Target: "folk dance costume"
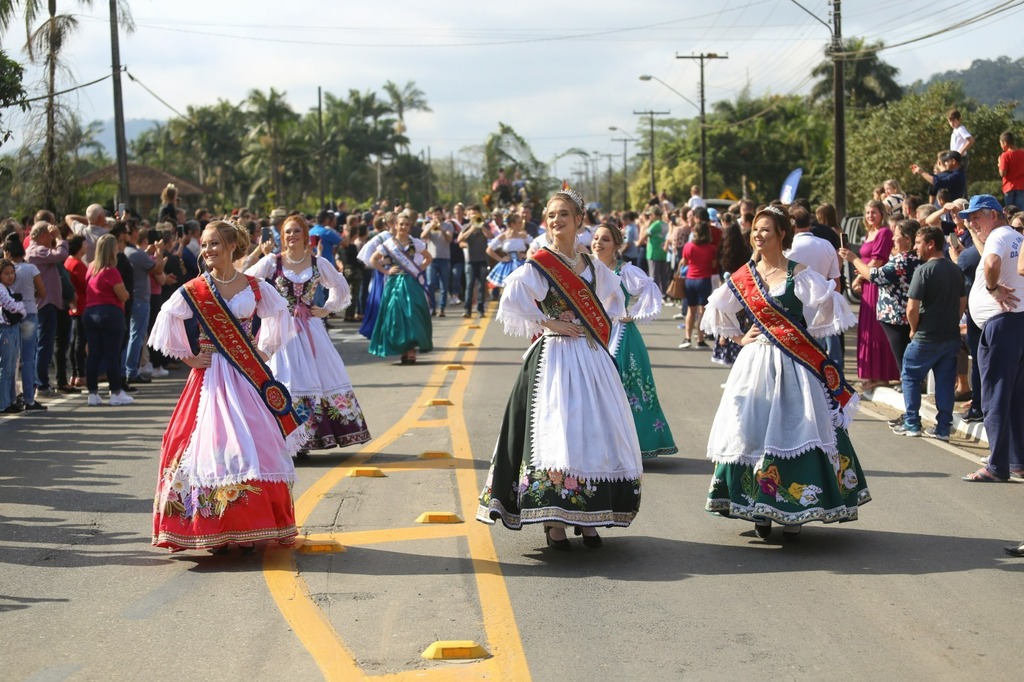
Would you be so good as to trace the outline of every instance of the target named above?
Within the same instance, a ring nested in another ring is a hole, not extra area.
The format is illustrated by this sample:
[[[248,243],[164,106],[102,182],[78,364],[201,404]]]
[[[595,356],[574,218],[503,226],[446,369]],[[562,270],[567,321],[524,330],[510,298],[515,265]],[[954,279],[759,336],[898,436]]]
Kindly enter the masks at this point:
[[[209,369],[192,369],[162,440],[160,470],[154,506],[153,544],[174,550],[212,548],[231,542],[246,543],[269,539],[289,545],[297,534],[291,490],[295,477],[292,457],[295,448],[287,437],[301,425],[286,388],[274,379],[255,349],[271,354],[287,344],[294,332],[286,301],[267,283],[248,276],[249,286],[227,301],[221,297],[208,273],[190,281],[176,291],[160,309],[148,344],[170,358],[191,358],[202,352],[213,352]],[[258,340],[254,345],[249,331],[254,314],[263,320]]]
[[[528,247],[527,238],[504,238],[500,236],[490,241],[488,245],[492,250],[501,251],[510,257],[510,261],[502,261],[493,267],[486,278],[494,287],[500,288],[504,286],[504,282],[507,277],[526,262],[525,258]]]
[[[609,351],[615,358],[639,439],[642,459],[674,454],[678,451],[658,399],[649,357],[643,337],[637,327],[637,321],[645,322],[659,315],[661,308],[661,292],[654,280],[637,267],[627,263],[621,263],[616,271],[621,280],[627,314],[632,320],[628,322],[616,321],[613,326]]]
[[[716,464],[705,510],[761,523],[772,521],[785,525],[797,525],[812,521],[832,522],[851,521],[858,518],[858,506],[871,500],[864,475],[847,432],[859,399],[815,339],[839,333],[857,322],[843,298],[834,289],[834,285],[809,268],[794,275],[795,262],[790,261],[786,281],[770,292],[751,262],[711,295],[700,327],[708,334],[734,336],[741,334],[736,314],[745,308],[762,332],[755,342],[743,346],[730,373],[712,428],[706,453]]]
[[[271,281],[274,287],[287,301],[295,334],[290,342],[267,362],[274,377],[288,388],[294,402],[296,410],[305,421],[295,436],[303,450],[342,447],[367,442],[371,438],[344,364],[329,336],[323,320],[312,316],[310,312],[318,285],[325,287],[329,293],[323,308],[329,312],[344,310],[351,302],[350,290],[345,279],[329,261],[323,258],[314,258],[310,266],[298,274],[283,268],[282,255],[265,256],[245,274]]]
[[[510,395],[476,518],[489,525],[500,519],[506,527],[518,531],[524,524],[558,522],[578,526],[629,526],[639,509],[642,471],[640,447],[623,386],[607,348],[612,329],[611,320],[625,315],[624,301],[618,277],[602,263],[582,253],[587,268],[578,275],[552,250],[544,249],[531,256],[527,264],[507,277],[496,318],[504,324],[506,333],[519,336],[540,335],[524,355],[524,363]],[[558,319],[584,325],[586,337],[560,336],[541,326],[542,321]]]
[[[368,339],[372,338],[375,325],[385,284],[385,276],[373,267],[370,260],[379,247],[391,237],[390,232],[384,231],[377,234],[364,245],[357,254],[357,258],[364,263],[367,268],[373,270],[373,276],[368,288],[368,293],[362,322],[359,329],[360,334]]]
[[[432,350],[432,323],[430,310],[425,291],[424,274],[419,264],[423,262],[424,242],[411,237],[408,246],[403,247],[393,238],[389,238],[377,248],[377,252],[385,256],[384,261],[388,266],[398,266],[403,272],[387,276],[369,348],[371,354],[381,357],[403,354],[415,348],[424,353]]]

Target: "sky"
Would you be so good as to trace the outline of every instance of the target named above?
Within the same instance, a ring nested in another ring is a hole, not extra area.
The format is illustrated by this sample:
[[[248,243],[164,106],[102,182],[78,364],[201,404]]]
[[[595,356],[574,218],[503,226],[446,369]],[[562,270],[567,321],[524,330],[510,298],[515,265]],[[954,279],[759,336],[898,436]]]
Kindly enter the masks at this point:
[[[698,115],[699,63],[675,56],[711,53],[729,57],[705,62],[706,101],[733,100],[747,86],[753,95],[807,93],[812,85],[810,74],[830,39],[831,1],[794,0],[562,0],[558,3],[524,0],[517,2],[352,0],[129,0],[137,30],[120,36],[120,60],[135,78],[179,111],[223,99],[238,103],[253,89],[284,91],[291,106],[301,112],[316,107],[317,87],[344,97],[349,89],[378,91],[388,79],[401,85],[410,80],[423,90],[433,111],[406,115],[412,152],[429,149],[431,159],[466,159],[503,121],[527,139],[538,160],[550,162],[569,148],[622,155],[617,127],[636,137],[644,129],[634,111],[655,110],[683,119]],[[848,0],[842,4],[842,34],[896,45],[879,56],[901,70],[897,80],[906,85],[940,71],[967,68],[975,58],[1018,57],[1008,42],[990,36],[1006,35],[1005,25],[1020,27],[1024,1]],[[110,38],[108,2],[92,2],[92,8],[61,0],[58,9],[77,13],[79,24],[65,51],[69,71],[60,78],[64,88],[109,74]],[[110,79],[65,96],[86,122],[114,116]],[[135,82],[123,78],[126,119],[169,119],[176,114]],[[24,62],[24,21],[14,20],[1,41],[11,57]],[[1010,9],[969,26],[946,31],[963,20],[1006,5]],[[30,123],[26,115],[11,116],[18,142]],[[40,70],[29,66],[25,80],[41,93]],[[639,80],[646,73],[664,82]]]

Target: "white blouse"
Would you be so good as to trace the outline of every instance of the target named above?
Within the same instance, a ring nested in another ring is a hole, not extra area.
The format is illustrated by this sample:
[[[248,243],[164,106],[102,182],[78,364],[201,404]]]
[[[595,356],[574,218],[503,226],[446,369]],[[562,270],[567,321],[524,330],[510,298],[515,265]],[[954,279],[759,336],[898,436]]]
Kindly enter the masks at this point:
[[[351,303],[351,294],[349,286],[344,277],[331,262],[324,258],[318,256],[316,260],[320,276],[319,283],[328,290],[328,297],[323,307],[329,313],[338,312],[348,307]],[[275,277],[276,267],[276,255],[271,254],[263,258],[247,270],[244,274],[263,279],[269,279]],[[298,274],[282,266],[283,275],[290,281],[299,284],[309,281],[313,275],[313,269],[311,265]]]

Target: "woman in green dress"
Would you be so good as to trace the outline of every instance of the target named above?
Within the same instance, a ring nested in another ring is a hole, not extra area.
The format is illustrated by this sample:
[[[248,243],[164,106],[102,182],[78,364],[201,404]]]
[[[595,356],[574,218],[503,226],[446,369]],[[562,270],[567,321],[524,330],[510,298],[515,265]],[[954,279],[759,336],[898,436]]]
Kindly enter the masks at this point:
[[[783,256],[794,235],[788,214],[778,207],[768,206],[756,215],[751,236],[755,259],[732,274],[727,284],[712,293],[700,326],[706,333],[731,338],[742,347],[729,376],[709,437],[707,455],[716,464],[705,510],[754,522],[757,536],[767,538],[774,522],[783,525],[783,539],[796,540],[802,524],[812,521],[837,522],[857,520],[859,506],[871,500],[864,476],[847,432],[858,397],[815,339],[839,333],[856,323],[856,319],[832,282]],[[744,308],[754,320],[752,328],[743,335],[735,316]]]
[[[642,459],[650,459],[679,452],[659,402],[647,349],[636,322],[644,322],[657,317],[661,309],[661,292],[654,280],[638,268],[619,259],[619,252],[624,240],[620,229],[602,224],[595,232],[591,246],[591,252],[620,277],[627,314],[614,323],[609,351],[615,358],[629,403],[639,439]]]
[[[405,213],[399,216],[394,235],[383,242],[370,259],[371,266],[387,277],[369,348],[371,354],[381,357],[401,355],[401,364],[415,364],[417,348],[426,353],[432,350],[432,321],[424,286],[424,272],[432,259],[423,242],[410,236],[411,217]]]

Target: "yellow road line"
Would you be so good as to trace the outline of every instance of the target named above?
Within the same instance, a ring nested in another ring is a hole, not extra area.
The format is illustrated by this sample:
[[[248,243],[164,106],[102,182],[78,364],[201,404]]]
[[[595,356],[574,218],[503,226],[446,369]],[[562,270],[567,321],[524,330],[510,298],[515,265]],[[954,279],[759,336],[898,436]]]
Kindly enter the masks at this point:
[[[412,428],[449,427],[454,459],[427,461],[420,463],[403,462],[381,463],[390,473],[455,468],[458,491],[466,523],[455,526],[427,526],[333,533],[308,534],[311,541],[334,540],[343,545],[361,545],[409,540],[466,537],[476,577],[484,626],[491,658],[476,662],[372,677],[376,680],[425,680],[452,681],[490,679],[529,680],[530,676],[509,597],[488,526],[474,522],[477,504],[477,483],[471,447],[463,411],[465,391],[480,344],[490,322],[490,317],[476,329],[466,326],[458,328],[447,343],[450,350],[439,357],[437,366],[412,406],[402,418],[358,453],[322,476],[295,503],[297,524],[303,526],[317,505],[347,474],[351,467],[361,465]],[[264,575],[270,592],[286,620],[317,663],[326,680],[370,679],[356,664],[354,655],[344,644],[323,612],[312,600],[304,580],[298,574],[293,551],[277,551],[264,554]],[[436,397],[445,384],[447,367],[460,352],[464,353],[462,363],[470,366],[470,371],[458,373],[447,394],[455,405],[447,409],[448,419],[422,420],[430,400]],[[471,348],[459,350],[458,340],[469,330],[474,331]]]

